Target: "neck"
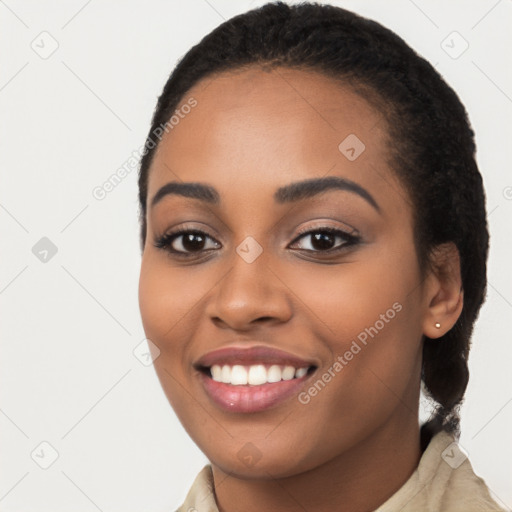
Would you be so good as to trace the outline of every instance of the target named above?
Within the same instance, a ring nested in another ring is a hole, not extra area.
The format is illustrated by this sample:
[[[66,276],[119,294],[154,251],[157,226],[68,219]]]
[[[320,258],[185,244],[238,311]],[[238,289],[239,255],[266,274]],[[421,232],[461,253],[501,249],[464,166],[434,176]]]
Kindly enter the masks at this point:
[[[212,464],[217,504],[220,512],[234,512],[240,510],[241,503],[245,512],[268,510],[283,512],[330,512],[334,510],[356,512],[366,512],[377,509],[402,486],[416,469],[421,456],[419,427],[417,417],[409,411],[406,424],[402,421],[398,425],[393,420],[346,452],[309,471],[288,477],[263,480],[249,480],[226,474],[218,467]]]

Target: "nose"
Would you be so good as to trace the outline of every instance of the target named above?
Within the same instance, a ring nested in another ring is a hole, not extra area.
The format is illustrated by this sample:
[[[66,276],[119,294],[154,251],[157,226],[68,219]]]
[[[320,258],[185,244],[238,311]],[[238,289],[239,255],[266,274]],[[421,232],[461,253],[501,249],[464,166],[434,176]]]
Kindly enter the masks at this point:
[[[218,327],[242,331],[252,330],[257,324],[278,324],[288,321],[292,315],[292,304],[290,298],[289,289],[278,276],[276,269],[271,268],[263,255],[251,263],[246,262],[236,254],[231,268],[217,286],[207,305],[206,310],[209,317]]]

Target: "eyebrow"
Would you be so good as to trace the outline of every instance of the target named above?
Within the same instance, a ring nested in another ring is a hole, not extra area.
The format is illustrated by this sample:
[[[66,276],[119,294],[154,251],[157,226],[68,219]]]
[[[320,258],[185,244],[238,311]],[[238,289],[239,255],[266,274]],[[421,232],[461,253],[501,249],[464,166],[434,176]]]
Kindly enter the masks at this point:
[[[380,212],[381,210],[378,204],[370,193],[360,185],[348,179],[334,176],[328,177],[314,178],[292,183],[281,187],[274,193],[274,200],[280,204],[288,203],[312,197],[324,192],[337,189],[351,192],[357,194],[365,200],[376,210]],[[151,209],[166,196],[171,195],[176,195],[200,200],[212,204],[216,205],[220,204],[220,196],[217,190],[213,187],[209,185],[195,182],[177,182],[173,181],[166,184],[159,189],[151,201]]]

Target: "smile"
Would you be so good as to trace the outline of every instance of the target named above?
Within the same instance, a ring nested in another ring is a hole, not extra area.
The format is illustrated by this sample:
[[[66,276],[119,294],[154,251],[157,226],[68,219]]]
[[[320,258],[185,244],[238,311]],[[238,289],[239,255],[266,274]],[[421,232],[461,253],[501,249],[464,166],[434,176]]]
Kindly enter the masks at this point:
[[[240,385],[257,385],[280,382],[282,380],[287,381],[296,378],[300,378],[307,374],[309,367],[304,367],[296,368],[292,366],[284,366],[272,365],[268,368],[264,365],[258,364],[249,366],[235,365],[231,366],[227,365],[222,366],[218,365],[213,365],[210,369],[211,376],[214,381],[237,386]]]
[[[259,346],[250,348],[228,347],[209,353],[203,357],[194,365],[199,372],[199,377],[203,388],[211,401],[225,411],[240,413],[260,412],[278,405],[290,397],[299,393],[305,382],[317,368],[316,364],[293,355],[273,348]]]

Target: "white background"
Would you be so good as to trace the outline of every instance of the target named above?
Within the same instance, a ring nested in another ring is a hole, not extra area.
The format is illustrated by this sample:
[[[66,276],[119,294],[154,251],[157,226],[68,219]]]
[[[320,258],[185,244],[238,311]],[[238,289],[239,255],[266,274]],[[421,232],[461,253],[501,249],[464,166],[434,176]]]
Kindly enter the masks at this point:
[[[5,511],[172,511],[181,503],[194,478],[206,460],[185,433],[168,404],[152,367],[143,365],[132,353],[145,337],[139,315],[137,293],[140,258],[138,242],[136,168],[100,202],[91,195],[144,143],[156,99],[178,58],[225,19],[264,3],[259,1],[209,0],[174,1],[39,1],[1,0],[0,130],[1,172],[0,205],[1,247],[0,282],[0,423],[1,435],[0,510]],[[477,473],[483,476],[497,499],[512,508],[512,384],[511,380],[512,254],[512,200],[511,146],[512,80],[510,68],[512,0],[449,1],[403,0],[346,1],[331,2],[372,18],[393,29],[436,67],[462,98],[476,132],[479,165],[485,181],[491,241],[488,296],[476,327],[470,361],[471,379],[462,416],[462,443]],[[31,251],[42,236],[49,238],[59,251],[44,264]],[[456,60],[446,53],[441,42],[460,50],[464,42],[451,32],[457,31],[470,45]],[[44,60],[30,45],[48,48],[58,43],[57,51]],[[47,470],[37,465],[50,461],[52,451],[43,440],[60,454]]]

